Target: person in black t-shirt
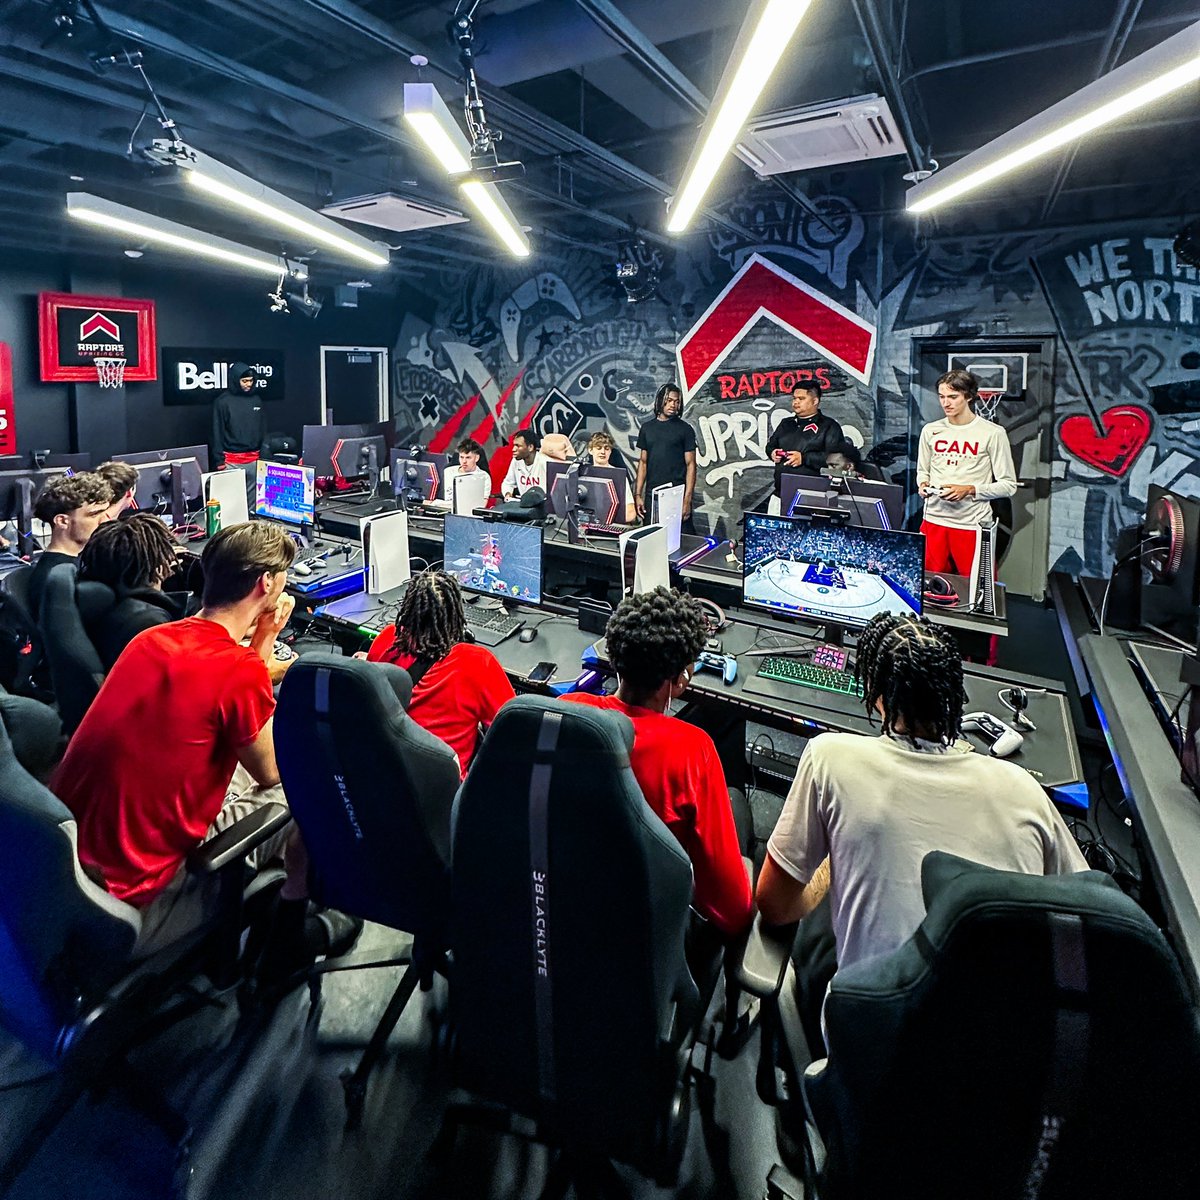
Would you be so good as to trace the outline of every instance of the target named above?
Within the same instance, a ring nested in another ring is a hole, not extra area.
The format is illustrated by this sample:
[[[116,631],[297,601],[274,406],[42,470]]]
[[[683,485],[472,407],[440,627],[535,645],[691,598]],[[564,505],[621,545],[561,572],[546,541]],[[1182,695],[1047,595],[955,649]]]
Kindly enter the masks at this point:
[[[792,415],[779,424],[766,442],[766,452],[774,463],[774,494],[780,497],[782,477],[785,472],[817,476],[826,464],[827,455],[842,452],[844,440],[843,430],[838,422],[820,412],[820,387],[814,383],[798,383],[792,393]]]
[[[693,532],[692,508],[696,477],[696,432],[681,417],[682,395],[678,386],[672,383],[660,386],[655,399],[655,417],[641,426],[636,443],[640,453],[635,486],[635,505],[638,516],[645,519],[650,496],[655,488],[667,484],[683,484],[685,488],[683,503],[684,532]]]
[[[73,565],[89,539],[100,524],[108,520],[108,510],[114,499],[110,484],[99,474],[84,472],[73,476],[54,477],[47,482],[33,504],[33,516],[50,526],[50,542],[36,562],[29,577],[28,590],[30,617],[37,623],[46,579],[52,567],[66,563]]]

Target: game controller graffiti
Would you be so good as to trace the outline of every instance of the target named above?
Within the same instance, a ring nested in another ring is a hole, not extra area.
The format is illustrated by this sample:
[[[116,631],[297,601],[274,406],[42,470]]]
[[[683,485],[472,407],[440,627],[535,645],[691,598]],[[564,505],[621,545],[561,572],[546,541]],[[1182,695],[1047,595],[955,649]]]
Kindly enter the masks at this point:
[[[500,306],[500,327],[505,347],[512,362],[519,362],[525,338],[551,321],[568,317],[578,321],[581,317],[581,311],[569,285],[558,275],[546,272],[525,280]]]

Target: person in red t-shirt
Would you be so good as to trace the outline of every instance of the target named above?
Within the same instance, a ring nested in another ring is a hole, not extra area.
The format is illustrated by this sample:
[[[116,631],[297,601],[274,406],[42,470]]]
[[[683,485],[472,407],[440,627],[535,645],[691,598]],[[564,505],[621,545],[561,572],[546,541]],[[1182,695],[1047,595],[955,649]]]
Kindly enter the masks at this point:
[[[184,866],[187,855],[201,842],[265,801],[283,802],[272,737],[274,699],[267,664],[278,632],[286,625],[295,602],[282,591],[296,548],[285,532],[267,523],[247,523],[225,529],[208,542],[203,552],[204,596],[200,614],[138,633],[120,656],[72,739],[52,781],[53,789],[77,818],[79,861],[101,875],[111,894],[143,910],[138,952],[148,953],[194,927],[208,912],[213,896]],[[289,854],[289,877],[281,896],[303,906],[307,888],[301,855]],[[259,863],[283,853],[283,836],[259,850]]]
[[[461,777],[465,777],[483,731],[492,723],[499,708],[516,694],[499,662],[489,649],[465,642],[466,628],[461,590],[456,578],[440,570],[423,572],[413,577],[404,594],[395,624],[387,626],[374,638],[367,659],[395,664],[409,671],[414,684],[408,715],[419,725],[448,744],[458,756]]]
[[[693,908],[726,938],[745,930],[752,917],[751,886],[741,856],[753,836],[745,797],[728,789],[713,739],[698,727],[668,715],[671,702],[685,691],[706,638],[703,613],[689,596],[660,587],[624,600],[606,626],[608,657],[619,677],[618,692],[611,697],[572,692],[565,699],[619,712],[630,718],[636,730],[630,765],[647,801],[688,853],[694,872]]]

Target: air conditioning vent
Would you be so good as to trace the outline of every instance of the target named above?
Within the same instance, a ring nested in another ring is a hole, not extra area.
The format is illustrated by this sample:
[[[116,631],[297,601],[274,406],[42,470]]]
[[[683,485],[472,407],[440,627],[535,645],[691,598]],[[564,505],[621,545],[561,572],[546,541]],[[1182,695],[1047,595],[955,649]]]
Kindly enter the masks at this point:
[[[837,102],[780,111],[754,121],[746,130],[736,147],[736,152],[760,177],[902,154],[904,150],[886,100],[870,94]]]
[[[350,198],[325,207],[320,211],[325,215],[399,232],[438,227],[466,222],[467,218],[462,213],[417,199],[389,192]]]

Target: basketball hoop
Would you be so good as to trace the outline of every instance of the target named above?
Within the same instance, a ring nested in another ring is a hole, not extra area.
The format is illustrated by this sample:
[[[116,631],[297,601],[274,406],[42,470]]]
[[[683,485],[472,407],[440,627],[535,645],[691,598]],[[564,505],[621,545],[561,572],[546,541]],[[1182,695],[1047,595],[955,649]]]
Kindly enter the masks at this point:
[[[126,358],[95,357],[93,361],[97,372],[97,382],[101,388],[114,388],[123,386]]]
[[[995,389],[980,389],[975,404],[975,410],[978,415],[989,421],[993,421],[998,410],[999,403],[1005,394],[1003,390]]]

